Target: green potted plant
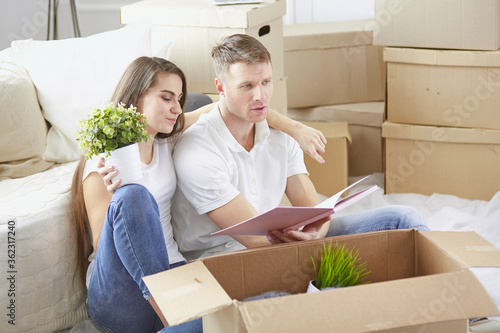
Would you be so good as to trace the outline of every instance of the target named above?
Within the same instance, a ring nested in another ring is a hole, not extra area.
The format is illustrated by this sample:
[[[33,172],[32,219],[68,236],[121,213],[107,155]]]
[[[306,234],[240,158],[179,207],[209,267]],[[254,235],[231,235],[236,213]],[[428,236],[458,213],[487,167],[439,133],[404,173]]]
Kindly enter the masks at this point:
[[[147,120],[145,116],[136,111],[136,107],[131,106],[127,109],[122,102],[117,105],[110,103],[103,109],[93,108],[93,110],[86,119],[79,119],[78,122],[80,128],[75,134],[80,148],[88,160],[98,157],[105,157],[107,165],[113,165],[120,174],[118,178],[122,179],[122,185],[130,183],[142,178],[142,173],[138,146],[138,142],[151,140],[152,136],[148,135],[146,130]]]
[[[315,279],[309,283],[308,292],[313,292],[325,289],[338,288],[362,284],[368,283],[365,279],[369,273],[366,262],[360,262],[359,251],[354,249],[348,250],[344,243],[341,247],[336,243],[334,247],[331,241],[328,247],[324,243],[324,248],[321,254],[318,268],[313,257],[312,258],[315,275]]]

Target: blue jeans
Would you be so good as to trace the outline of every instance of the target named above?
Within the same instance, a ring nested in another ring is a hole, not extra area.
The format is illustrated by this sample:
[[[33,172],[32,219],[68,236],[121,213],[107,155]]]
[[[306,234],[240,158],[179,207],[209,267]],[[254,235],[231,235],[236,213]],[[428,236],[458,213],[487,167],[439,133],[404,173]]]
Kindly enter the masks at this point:
[[[426,224],[424,218],[420,212],[412,207],[396,205],[392,205],[349,215],[336,217],[334,214],[326,237],[377,231],[399,229],[408,229],[415,228],[421,231],[428,231],[429,229]]]
[[[159,210],[155,199],[143,185],[126,185],[116,191],[109,205],[101,233],[94,266],[87,294],[87,310],[89,318],[107,331],[120,333],[133,332],[156,332],[160,330],[164,332],[201,332],[201,319],[178,326],[163,328],[162,322],[147,300],[151,295],[141,277],[153,274],[184,264],[185,262],[170,265],[167,250],[159,217]]]

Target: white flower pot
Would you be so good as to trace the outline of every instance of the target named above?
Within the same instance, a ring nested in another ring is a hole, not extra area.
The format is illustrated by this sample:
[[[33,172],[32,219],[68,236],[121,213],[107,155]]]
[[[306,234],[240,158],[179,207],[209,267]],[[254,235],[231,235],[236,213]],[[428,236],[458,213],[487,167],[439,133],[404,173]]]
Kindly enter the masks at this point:
[[[327,290],[336,289],[336,287],[328,287],[323,289],[319,289],[315,286],[314,281],[315,280],[311,280],[308,285],[307,292],[308,293],[312,293],[317,292],[323,290]]]
[[[309,282],[307,290],[307,293],[312,293],[320,291],[321,290],[317,288],[314,284],[314,280],[313,280],[309,281]]]
[[[112,152],[110,156],[104,157],[105,153],[101,154],[101,156],[105,158],[105,165],[108,166],[112,165],[119,172],[117,176],[113,177],[111,181],[113,183],[121,179],[121,183],[120,187],[129,184],[134,183],[143,178],[138,142],[134,144],[119,148]]]

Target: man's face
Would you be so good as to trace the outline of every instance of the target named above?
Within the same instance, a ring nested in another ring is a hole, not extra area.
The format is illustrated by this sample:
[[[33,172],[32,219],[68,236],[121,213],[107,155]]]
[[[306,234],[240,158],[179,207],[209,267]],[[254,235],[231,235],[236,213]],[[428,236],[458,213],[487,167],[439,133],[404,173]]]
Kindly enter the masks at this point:
[[[227,110],[233,118],[237,118],[241,121],[252,123],[256,123],[262,121],[266,118],[270,101],[273,93],[272,72],[272,67],[270,63],[266,63],[248,64],[243,62],[239,62],[231,65],[226,75],[225,82],[223,82],[223,87]]]

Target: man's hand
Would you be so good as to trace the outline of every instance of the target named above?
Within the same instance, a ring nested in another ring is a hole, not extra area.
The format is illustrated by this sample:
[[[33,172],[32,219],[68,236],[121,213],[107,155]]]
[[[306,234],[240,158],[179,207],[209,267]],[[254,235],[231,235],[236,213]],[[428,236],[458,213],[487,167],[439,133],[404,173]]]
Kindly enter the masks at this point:
[[[98,170],[97,171],[103,180],[105,186],[110,193],[114,193],[119,187],[121,183],[121,179],[120,179],[114,183],[110,182],[112,178],[118,175],[118,171],[114,170],[114,166],[105,166],[104,162],[105,162],[104,158],[101,157],[98,162],[97,166]]]
[[[325,163],[325,160],[321,156],[325,151],[325,146],[327,142],[325,137],[322,132],[318,130],[303,124],[301,124],[300,130],[296,133],[295,138],[304,152],[321,164]]]
[[[278,230],[273,230],[268,233],[268,239],[272,244],[283,243],[287,243],[291,242],[309,240],[320,239],[324,237],[323,232],[321,232],[322,226],[326,223],[330,221],[330,217],[326,217],[317,221],[307,225],[301,230],[290,230],[285,232]]]

